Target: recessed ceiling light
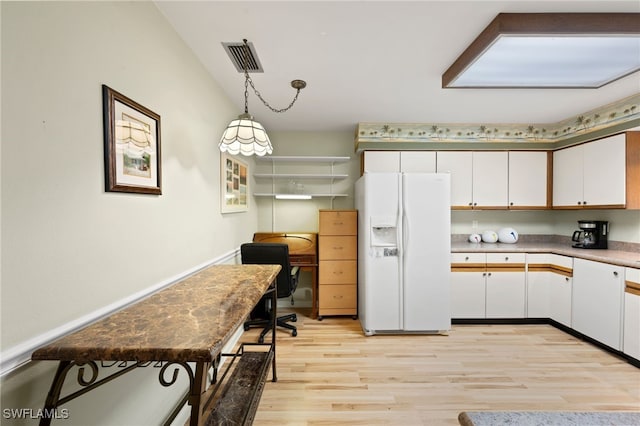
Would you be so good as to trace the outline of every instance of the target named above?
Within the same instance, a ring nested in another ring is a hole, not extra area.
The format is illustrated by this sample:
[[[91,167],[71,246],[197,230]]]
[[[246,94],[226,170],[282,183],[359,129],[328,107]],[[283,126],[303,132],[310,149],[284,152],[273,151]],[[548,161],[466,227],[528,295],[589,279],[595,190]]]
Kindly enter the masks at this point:
[[[457,88],[506,88],[513,87],[536,88],[597,88],[640,70],[640,13],[579,13],[537,14],[499,14],[442,76],[442,86]]]

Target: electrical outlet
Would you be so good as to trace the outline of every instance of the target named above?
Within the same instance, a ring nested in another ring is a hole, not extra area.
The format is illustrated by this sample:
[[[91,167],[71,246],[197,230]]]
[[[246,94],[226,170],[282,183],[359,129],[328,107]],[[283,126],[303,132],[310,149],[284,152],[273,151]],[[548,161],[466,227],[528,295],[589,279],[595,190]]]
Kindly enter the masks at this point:
[[[478,227],[478,222],[477,220],[473,220],[472,223],[472,229],[477,229]]]

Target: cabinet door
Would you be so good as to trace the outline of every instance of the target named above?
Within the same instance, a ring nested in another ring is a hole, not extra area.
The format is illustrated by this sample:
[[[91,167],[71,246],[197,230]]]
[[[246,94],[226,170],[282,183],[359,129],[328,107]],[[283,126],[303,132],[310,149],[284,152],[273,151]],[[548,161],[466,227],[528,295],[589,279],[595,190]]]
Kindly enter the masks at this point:
[[[508,186],[510,207],[547,207],[547,179],[548,175],[547,166],[547,159],[548,155],[546,151],[534,152],[513,151],[508,153],[509,161],[509,182]]]
[[[365,151],[363,155],[364,167],[364,173],[369,172],[373,173],[382,172],[387,172],[396,173],[400,171],[400,151]]]
[[[550,318],[568,327],[572,326],[571,318],[572,314],[572,279],[573,278],[554,273],[550,273]]]
[[[493,272],[489,271],[487,274],[486,287],[486,318],[525,318],[525,272]]]
[[[576,206],[581,205],[584,199],[583,192],[583,145],[575,147],[554,151],[553,156],[553,206],[561,207]]]
[[[472,152],[468,151],[464,152],[460,151],[445,151],[441,152],[437,152],[437,173],[451,173],[451,205],[454,207],[462,207],[471,208],[473,203],[472,188],[472,169],[473,161]]]
[[[623,352],[639,360],[640,360],[640,269],[626,268],[626,282],[629,287],[625,293],[624,308],[623,343]],[[639,290],[634,290],[635,287]]]
[[[451,317],[455,319],[472,318],[485,318],[485,272],[472,271],[466,272],[451,272]]]
[[[436,151],[405,151],[400,153],[400,171],[411,173],[415,172],[428,173],[436,173]]]
[[[572,308],[572,328],[588,336],[617,350],[621,350],[621,333],[624,268],[582,259],[574,259],[574,268]]]
[[[545,271],[531,271],[527,273],[527,318],[551,318],[550,301],[550,284],[551,272]]]
[[[508,153],[505,151],[501,152],[473,152],[473,160],[472,175],[473,186],[472,190],[473,198],[473,206],[494,207],[506,207],[508,203]]]
[[[583,205],[624,205],[626,192],[625,186],[626,176],[626,165],[625,152],[626,138],[623,133],[584,144],[584,190]]]

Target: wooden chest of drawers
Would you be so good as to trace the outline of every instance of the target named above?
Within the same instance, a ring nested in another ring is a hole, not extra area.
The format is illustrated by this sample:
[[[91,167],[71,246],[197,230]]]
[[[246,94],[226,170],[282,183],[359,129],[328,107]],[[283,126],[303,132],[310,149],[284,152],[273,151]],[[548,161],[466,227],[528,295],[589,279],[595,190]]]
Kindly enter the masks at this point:
[[[319,261],[319,320],[322,316],[345,315],[357,316],[357,210],[319,210],[319,241],[318,245]]]

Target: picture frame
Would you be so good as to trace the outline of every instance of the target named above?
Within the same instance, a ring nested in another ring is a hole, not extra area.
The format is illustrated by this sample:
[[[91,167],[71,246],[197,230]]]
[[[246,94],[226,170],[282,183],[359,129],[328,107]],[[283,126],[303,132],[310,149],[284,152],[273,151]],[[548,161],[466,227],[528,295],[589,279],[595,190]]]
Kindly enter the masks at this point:
[[[228,213],[244,212],[248,211],[249,206],[248,202],[249,198],[249,165],[245,162],[227,153],[221,153],[221,179],[221,213]]]
[[[105,192],[119,192],[161,195],[161,137],[160,126],[161,120],[159,115],[106,85],[102,85],[103,101]]]

